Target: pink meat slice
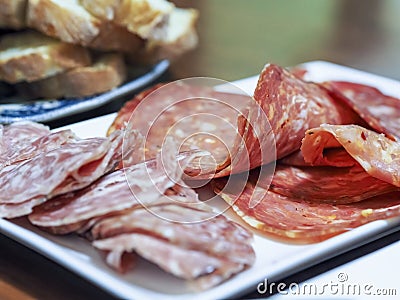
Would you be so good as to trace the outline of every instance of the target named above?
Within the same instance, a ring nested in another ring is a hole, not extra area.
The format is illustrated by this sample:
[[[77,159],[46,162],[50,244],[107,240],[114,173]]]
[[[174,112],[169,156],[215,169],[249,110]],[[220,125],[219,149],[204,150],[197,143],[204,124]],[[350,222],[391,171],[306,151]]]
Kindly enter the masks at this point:
[[[25,138],[13,144],[14,143],[7,144],[7,147],[2,148],[2,152],[0,154],[0,169],[6,166],[24,161],[29,159],[41,153],[50,151],[59,147],[64,144],[78,140],[72,131],[68,130],[59,131],[59,132],[49,133],[43,136],[35,137]]]
[[[400,143],[387,138],[386,136],[356,125],[333,125],[323,124],[320,127],[308,130],[303,141],[301,150],[303,154],[305,161],[312,164],[316,161],[319,161],[323,155],[324,149],[331,147],[343,147],[363,168],[370,175],[400,188]]]
[[[124,234],[101,240],[97,240],[93,242],[94,247],[101,250],[109,251],[106,261],[111,262],[110,256],[119,256],[124,252],[129,252],[134,251],[139,255],[157,265],[167,272],[179,277],[190,281],[198,289],[206,289],[218,284],[246,268],[246,265],[230,261],[228,257],[218,257],[212,256],[200,251],[188,249],[172,244],[167,241],[146,235],[134,233]],[[115,257],[111,260],[118,262]],[[119,268],[119,265],[113,267]]]
[[[330,81],[323,84],[335,93],[344,95],[343,99],[367,122],[369,126],[379,133],[383,133],[393,139],[400,140],[400,99],[383,94],[380,90],[370,86],[351,82],[335,81]]]
[[[82,231],[83,224],[89,223],[91,219],[98,218],[133,207],[147,205],[160,205],[172,202],[171,198],[159,198],[169,189],[174,189],[173,194],[179,193],[183,196],[179,200],[198,206],[202,206],[195,193],[190,189],[185,187],[181,181],[182,172],[184,167],[193,157],[202,154],[197,152],[185,152],[175,157],[175,146],[167,142],[163,151],[163,155],[158,155],[157,159],[138,164],[127,168],[118,170],[104,176],[86,188],[76,192],[59,196],[35,208],[33,212],[29,215],[29,219],[33,224],[44,228],[52,233],[63,234],[75,231]],[[164,156],[165,164],[161,163]]]
[[[0,217],[10,218],[20,216],[30,213],[33,207],[48,200],[55,196],[77,190],[87,186],[115,167],[121,159],[123,133],[119,131],[108,138],[93,138],[81,140],[63,145],[59,148],[40,154],[10,170],[4,171],[0,171],[0,201],[1,213]]]
[[[228,256],[230,261],[251,265],[254,260],[254,253],[250,244],[252,241],[252,236],[249,232],[239,225],[230,221],[222,215],[216,216],[214,212],[195,209],[181,205],[171,204],[153,207],[149,211],[144,208],[127,211],[120,215],[105,218],[97,223],[91,230],[92,237],[95,239],[103,239],[127,233],[139,233],[148,235],[168,241],[173,244],[178,245],[184,248],[204,252],[210,255],[221,257]]]

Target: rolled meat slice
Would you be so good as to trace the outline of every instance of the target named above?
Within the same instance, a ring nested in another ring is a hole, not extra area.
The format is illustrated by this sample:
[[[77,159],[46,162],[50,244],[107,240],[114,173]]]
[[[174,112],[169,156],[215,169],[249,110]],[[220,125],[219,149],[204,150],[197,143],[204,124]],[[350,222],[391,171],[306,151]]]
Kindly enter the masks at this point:
[[[301,151],[306,162],[313,164],[323,159],[324,153],[324,149],[332,147],[343,147],[364,169],[368,174],[381,180],[394,185],[400,188],[400,143],[394,141],[381,134],[375,132],[356,125],[333,125],[323,124],[320,127],[308,130],[302,143]]]
[[[400,99],[383,94],[380,90],[370,86],[356,83],[336,81],[328,81],[323,84],[338,96],[345,95],[341,98],[349,104],[368,124],[372,128],[379,133],[383,133],[392,139],[400,140]]]
[[[48,200],[55,196],[77,190],[87,186],[99,178],[106,173],[111,171],[122,159],[122,140],[124,135],[121,131],[117,131],[108,138],[93,138],[81,140],[63,145],[56,149],[42,153],[10,170],[3,169],[0,173],[0,217],[10,218],[25,215],[31,212],[33,207]],[[130,138],[126,138],[127,142],[132,141],[132,146],[136,141],[136,137],[133,133]]]
[[[388,219],[400,215],[400,193],[396,192],[385,194],[355,203],[345,204],[334,204],[311,202],[297,198],[285,196],[248,182],[241,193],[233,193],[224,188],[226,183],[226,179],[217,179],[213,181],[215,190],[225,201],[229,203],[237,214],[249,225],[261,231],[277,237],[303,243],[311,243],[318,242],[347,231],[372,221],[382,219]]]

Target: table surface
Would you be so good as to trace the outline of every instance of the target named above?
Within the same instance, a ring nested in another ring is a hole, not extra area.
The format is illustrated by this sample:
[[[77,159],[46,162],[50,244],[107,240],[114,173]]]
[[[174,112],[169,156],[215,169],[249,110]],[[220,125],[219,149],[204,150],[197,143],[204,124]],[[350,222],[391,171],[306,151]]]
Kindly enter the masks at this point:
[[[397,19],[400,12],[400,1],[392,0],[313,0],[297,1],[283,0],[279,1],[265,0],[225,0],[175,1],[179,6],[194,7],[200,11],[200,18],[198,26],[200,44],[198,48],[173,62],[168,72],[158,80],[162,81],[197,76],[214,77],[226,80],[234,80],[258,74],[266,62],[272,62],[285,66],[293,65],[312,60],[325,60],[349,66],[400,80],[400,23]],[[109,299],[111,296],[56,264],[0,234],[0,299]],[[384,247],[398,240],[400,236],[398,232],[357,249],[290,277],[288,282],[299,282]],[[92,111],[51,122],[49,126],[56,127],[116,111],[128,98],[124,98]],[[249,297],[265,296],[254,291]],[[383,255],[374,255],[374,261]]]

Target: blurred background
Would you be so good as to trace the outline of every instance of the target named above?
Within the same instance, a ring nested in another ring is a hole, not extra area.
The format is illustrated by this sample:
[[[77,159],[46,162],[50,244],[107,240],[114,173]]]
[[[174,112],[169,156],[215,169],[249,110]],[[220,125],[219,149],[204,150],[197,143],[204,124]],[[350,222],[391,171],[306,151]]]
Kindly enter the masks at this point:
[[[183,7],[195,7],[201,12],[198,27],[200,43],[197,49],[189,53],[173,64],[171,71],[173,79],[194,76],[210,76],[228,80],[234,80],[258,74],[265,63],[272,62],[285,66],[289,66],[312,60],[326,60],[394,78],[400,79],[400,4],[399,0],[310,0],[297,1],[287,0],[254,0],[250,1],[240,0],[173,0],[177,5]]]

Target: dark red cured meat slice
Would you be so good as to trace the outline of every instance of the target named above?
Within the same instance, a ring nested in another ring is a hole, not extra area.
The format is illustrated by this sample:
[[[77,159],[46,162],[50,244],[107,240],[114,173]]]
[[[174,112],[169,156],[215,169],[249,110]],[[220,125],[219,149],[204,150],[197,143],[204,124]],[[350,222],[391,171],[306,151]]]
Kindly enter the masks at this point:
[[[277,165],[270,187],[271,191],[293,198],[303,199],[310,202],[343,204],[361,201],[371,197],[386,193],[400,190],[399,188],[371,176],[359,165],[349,168],[325,167],[298,167],[283,165]],[[270,182],[269,178],[266,180],[260,178],[260,186],[263,187],[263,182]]]
[[[0,169],[6,166],[24,161],[33,157],[40,153],[49,151],[57,148],[64,144],[69,142],[76,141],[77,137],[69,130],[65,130],[57,132],[47,134],[36,138],[25,138],[13,144],[8,144],[8,147],[5,147],[0,154]]]
[[[356,125],[330,125],[324,124],[317,128],[311,129],[307,132],[301,148],[305,161],[312,164],[321,159],[324,149],[333,145],[337,147],[342,147],[361,165],[368,174],[381,180],[394,185],[400,188],[400,143],[394,141],[384,136],[384,134],[379,134],[375,132]]]
[[[313,162],[313,164],[305,162],[302,152],[300,150],[293,153],[279,160],[279,163],[295,166],[301,166],[299,167],[308,166],[321,166],[344,167],[352,167],[358,164],[343,148],[328,148],[323,150],[322,157],[316,161]]]
[[[1,213],[0,217],[10,218],[20,216],[30,213],[33,207],[55,196],[82,188],[90,184],[106,173],[112,170],[121,160],[122,144],[123,134],[119,131],[108,138],[94,138],[82,140],[66,144],[61,147],[48,152],[42,153],[10,170],[6,171],[0,173],[0,201]],[[131,137],[133,143],[135,138]]]
[[[197,290],[203,290],[214,286],[231,277],[245,268],[243,264],[231,262],[226,258],[221,258],[210,256],[203,252],[194,250],[189,250],[169,243],[163,240],[149,236],[140,234],[133,233],[131,234],[124,234],[102,240],[98,240],[93,242],[94,247],[103,250],[110,251],[107,257],[107,263],[120,262],[114,256],[121,256],[123,252],[135,251],[137,254],[154,263],[167,272],[184,279],[189,280],[193,288]],[[112,266],[118,269],[120,266]]]
[[[399,140],[400,138],[400,99],[395,98],[384,94],[379,90],[370,86],[349,82],[330,81],[323,84],[335,93],[344,95],[343,100],[347,102],[373,129],[380,133],[384,133],[389,137]]]
[[[107,215],[114,214],[129,208],[153,205],[160,205],[169,204],[175,201],[185,202],[186,205],[191,205],[203,207],[203,203],[198,201],[196,196],[188,193],[173,200],[171,196],[160,198],[169,188],[176,188],[176,182],[172,181],[169,175],[181,169],[178,164],[169,167],[169,171],[165,172],[162,165],[154,160],[139,164],[108,174],[86,188],[75,193],[71,193],[57,197],[35,208],[33,212],[29,215],[29,219],[34,225],[39,226],[50,232],[57,234],[64,234],[76,231],[85,231],[81,228],[87,223],[92,224],[91,219],[100,218]],[[178,161],[183,161],[191,157],[192,153],[183,153],[178,157]],[[192,197],[187,200],[184,195]],[[179,173],[175,174],[175,178],[179,177]],[[126,181],[128,177],[130,184]]]
[[[267,116],[275,135],[277,160],[299,149],[306,130],[316,127],[323,123],[338,124],[349,124],[358,123],[360,119],[353,110],[343,103],[332,98],[329,94],[327,90],[317,84],[305,82],[285,69],[272,64],[268,64],[264,68],[260,75],[256,89],[254,93],[254,98],[262,108]]]
[[[289,197],[272,192],[248,182],[241,195],[233,194],[226,190],[220,193],[225,184],[225,179],[216,179],[214,182],[215,189],[227,203],[231,204],[236,213],[246,222],[251,226],[263,232],[293,241],[307,243],[319,242],[333,236],[347,231],[372,221],[382,219],[388,219],[400,215],[400,193],[396,192],[377,196],[357,203],[345,204],[312,203],[307,201]]]

